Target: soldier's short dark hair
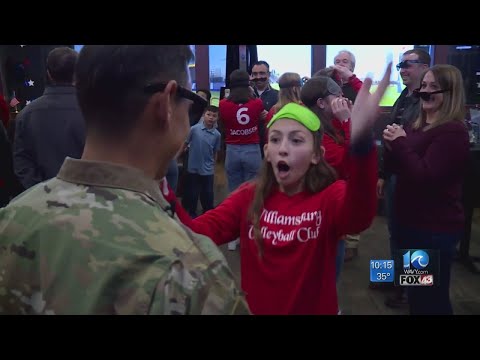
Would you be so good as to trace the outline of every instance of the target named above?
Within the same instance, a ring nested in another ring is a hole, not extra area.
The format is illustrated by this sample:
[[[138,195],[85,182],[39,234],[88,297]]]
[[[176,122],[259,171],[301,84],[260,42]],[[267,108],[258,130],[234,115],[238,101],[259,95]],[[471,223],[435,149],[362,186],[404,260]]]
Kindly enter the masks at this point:
[[[189,45],[86,45],[81,50],[78,59],[76,69],[76,85],[79,104],[85,119],[87,131],[92,131],[107,137],[124,137],[134,128],[138,119],[144,110],[150,96],[144,90],[147,84],[176,80],[180,86],[185,86],[189,79],[188,68],[188,63],[195,59]]]

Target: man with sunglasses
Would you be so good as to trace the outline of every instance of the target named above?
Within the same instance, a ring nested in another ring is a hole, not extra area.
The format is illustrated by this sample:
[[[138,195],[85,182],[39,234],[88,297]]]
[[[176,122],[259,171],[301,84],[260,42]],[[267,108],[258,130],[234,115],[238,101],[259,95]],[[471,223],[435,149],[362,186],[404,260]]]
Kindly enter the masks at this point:
[[[411,49],[402,54],[401,62],[396,67],[399,72],[405,87],[394,104],[390,115],[386,125],[396,124],[400,126],[406,125],[414,121],[418,117],[420,110],[420,105],[419,98],[413,95],[415,90],[419,88],[422,74],[429,68],[431,60],[430,55],[422,49]],[[399,248],[395,235],[395,216],[393,213],[393,200],[395,189],[396,177],[384,170],[383,158],[380,155],[379,173],[379,177],[377,185],[377,196],[380,198],[385,198],[387,222],[390,240],[390,248],[392,259],[394,251]],[[401,287],[395,289],[395,294],[387,298],[385,304],[390,307],[396,308],[408,305],[405,293]],[[375,289],[375,284],[370,286]]]
[[[81,159],[66,159],[57,176],[30,189],[0,211],[0,262],[2,266],[0,313],[13,314],[247,314],[248,308],[223,255],[210,239],[192,232],[181,224],[173,206],[164,197],[159,187],[159,181],[167,172],[168,165],[184,143],[189,130],[189,111],[192,106],[206,106],[206,101],[191,91],[191,81],[187,66],[193,55],[188,45],[86,45],[81,50],[76,67],[76,85],[79,104],[85,119],[87,134],[85,148]]]

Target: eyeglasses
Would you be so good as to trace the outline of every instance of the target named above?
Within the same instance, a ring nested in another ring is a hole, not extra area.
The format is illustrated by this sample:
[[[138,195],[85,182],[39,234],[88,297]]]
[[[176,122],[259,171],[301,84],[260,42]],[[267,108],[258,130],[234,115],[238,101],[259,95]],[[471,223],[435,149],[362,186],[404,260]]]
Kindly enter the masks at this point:
[[[429,92],[421,92],[420,89],[417,89],[413,91],[413,96],[420,98],[425,101],[429,101],[431,99],[431,95],[443,93],[450,91],[450,89],[438,90],[439,91]]]
[[[397,70],[400,71],[400,69],[404,68],[408,68],[413,64],[425,64],[425,63],[419,60],[405,60],[396,65]]]
[[[177,86],[177,90],[176,95],[179,97],[189,100],[193,102],[191,109],[192,112],[197,113],[202,113],[208,104],[208,101],[199,95],[181,86]],[[152,95],[157,92],[161,92],[165,90],[167,83],[157,83],[149,84],[144,87],[145,92]]]

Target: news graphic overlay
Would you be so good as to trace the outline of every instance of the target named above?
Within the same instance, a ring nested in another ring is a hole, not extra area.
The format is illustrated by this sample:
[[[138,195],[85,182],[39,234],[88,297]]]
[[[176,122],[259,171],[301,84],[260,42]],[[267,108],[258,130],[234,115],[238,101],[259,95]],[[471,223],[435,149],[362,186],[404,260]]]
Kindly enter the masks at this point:
[[[394,282],[394,260],[370,260],[370,282],[378,283],[379,282],[383,283],[390,282]]]
[[[395,254],[395,285],[400,286],[434,286],[438,285],[439,277],[438,250],[422,249],[400,249]]]

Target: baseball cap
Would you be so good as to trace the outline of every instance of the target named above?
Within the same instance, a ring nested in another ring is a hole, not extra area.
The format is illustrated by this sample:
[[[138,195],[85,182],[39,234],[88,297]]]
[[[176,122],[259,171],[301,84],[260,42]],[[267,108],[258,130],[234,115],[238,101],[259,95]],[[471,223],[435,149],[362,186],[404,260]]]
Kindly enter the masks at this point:
[[[338,96],[342,94],[342,90],[340,86],[331,78],[326,76],[314,76],[302,87],[301,94],[301,99],[304,104],[309,107],[313,106],[317,101],[319,99],[323,99],[330,95]]]

